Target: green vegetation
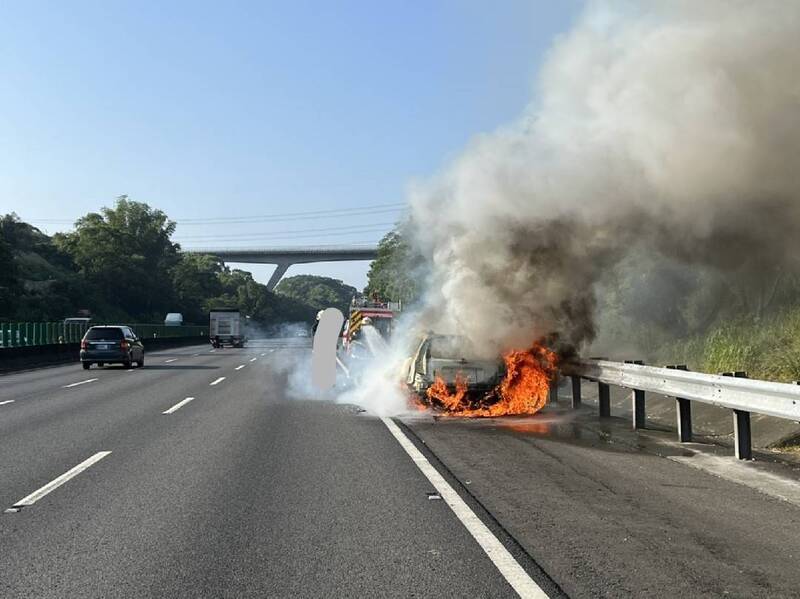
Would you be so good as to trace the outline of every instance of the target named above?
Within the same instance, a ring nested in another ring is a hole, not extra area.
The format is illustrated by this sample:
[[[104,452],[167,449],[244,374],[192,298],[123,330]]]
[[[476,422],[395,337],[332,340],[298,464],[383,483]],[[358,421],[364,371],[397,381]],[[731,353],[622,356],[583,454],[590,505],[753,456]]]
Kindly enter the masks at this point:
[[[630,257],[617,266],[598,291],[599,337],[592,353],[619,358],[640,358],[652,364],[686,364],[693,370],[712,373],[742,370],[754,378],[781,381],[800,380],[800,287],[797,275],[783,270],[765,268],[760,270],[722,271],[672,262],[655,256],[641,254]]]
[[[50,238],[35,228],[18,220],[15,214],[0,216],[0,318],[26,320],[50,320],[76,314],[80,296],[86,292],[76,272],[71,258],[57,247]],[[62,307],[56,316],[58,306]]]
[[[788,382],[800,379],[800,307],[786,309],[763,319],[742,317],[714,327],[704,334],[666,343],[653,354],[653,363],[685,363],[693,370],[712,373],[740,370],[746,371],[751,378]]]
[[[345,284],[341,281],[325,277],[309,275],[298,275],[283,279],[277,286],[275,290],[277,294],[306,304],[318,311],[330,307],[336,307],[346,315],[352,298],[357,292],[356,288]]]
[[[227,267],[213,256],[180,253],[180,246],[170,240],[176,226],[163,212],[121,196],[113,207],[85,215],[76,222],[74,231],[50,237],[11,214],[0,217],[0,321],[55,321],[87,311],[98,321],[161,322],[167,312],[182,312],[186,323],[206,323],[209,308],[216,306],[238,307],[255,322],[265,326],[287,322],[312,321],[321,303],[332,300],[323,307],[340,304],[346,294],[348,303],[355,290],[340,281],[323,277],[293,277],[284,282],[288,293],[271,293],[248,272]]]
[[[421,269],[424,262],[421,256],[416,253],[404,237],[400,227],[390,232],[379,242],[377,259],[372,262],[368,275],[368,284],[365,292],[370,296],[375,295],[386,301],[401,301],[405,303],[412,303],[419,299],[423,284]]]
[[[80,276],[103,302],[105,311],[116,312],[120,315],[155,317],[170,310],[170,306],[175,300],[172,284],[172,270],[179,261],[178,246],[169,240],[175,229],[175,223],[168,220],[165,214],[142,203],[131,201],[124,196],[118,199],[114,208],[103,208],[100,213],[91,213],[77,220],[74,232],[54,237],[57,247],[70,256]]]

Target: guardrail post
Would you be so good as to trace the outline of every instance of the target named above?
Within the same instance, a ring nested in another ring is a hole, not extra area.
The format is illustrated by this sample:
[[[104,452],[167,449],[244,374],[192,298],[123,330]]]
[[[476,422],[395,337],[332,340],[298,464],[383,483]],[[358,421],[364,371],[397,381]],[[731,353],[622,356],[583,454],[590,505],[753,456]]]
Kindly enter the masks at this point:
[[[691,402],[687,398],[676,397],[677,426],[680,442],[692,442]],[[671,365],[666,368],[681,370],[688,370],[687,365]]]
[[[752,440],[750,416],[750,412],[741,410],[734,409],[733,412],[734,437],[735,453],[737,459],[744,460],[748,460],[752,459]],[[730,376],[738,378],[747,378],[747,373],[743,371],[730,372],[722,373],[723,376]]]
[[[742,411],[733,409],[735,445],[735,454],[738,460],[748,460],[752,459],[752,441],[750,419],[750,412]]]
[[[608,384],[598,381],[598,397],[599,417],[610,417],[610,388]],[[589,359],[599,361],[606,360],[606,357],[592,357]]]
[[[550,382],[549,390],[549,394],[548,403],[558,403],[558,382],[557,378]]]
[[[571,376],[572,388],[572,394],[571,407],[575,409],[579,408],[581,404],[581,378],[578,376]]]
[[[607,384],[602,382],[598,382],[598,393],[599,415],[601,417],[610,417],[610,386]]]
[[[633,389],[631,394],[632,404],[633,428],[635,430],[646,428],[645,394],[644,390]],[[626,363],[640,365],[644,365],[643,360],[630,360],[624,362]]]
[[[633,424],[633,430],[646,429],[645,393],[643,390],[633,389],[631,394],[632,402]]]

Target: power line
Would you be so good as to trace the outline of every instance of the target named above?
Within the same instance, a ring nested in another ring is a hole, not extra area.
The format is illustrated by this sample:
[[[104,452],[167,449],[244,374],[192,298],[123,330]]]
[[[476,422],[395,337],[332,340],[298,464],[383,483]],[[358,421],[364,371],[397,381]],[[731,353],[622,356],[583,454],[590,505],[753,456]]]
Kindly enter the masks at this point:
[[[386,208],[374,210],[352,211],[347,212],[341,211],[335,213],[313,214],[309,214],[294,216],[261,216],[239,217],[232,217],[228,220],[215,220],[209,219],[202,221],[176,221],[178,225],[187,226],[191,226],[221,224],[241,224],[275,222],[285,222],[309,220],[315,220],[335,218],[348,218],[357,216],[396,213],[404,211],[404,207],[398,207],[396,208]]]
[[[268,231],[257,233],[231,233],[215,235],[202,235],[182,236],[176,235],[176,241],[180,242],[183,240],[203,240],[226,239],[233,240],[238,239],[251,238],[255,239],[277,235],[283,235],[309,233],[321,233],[335,231],[343,233],[341,234],[362,232],[366,229],[373,229],[377,227],[390,227],[395,225],[395,222],[384,222],[380,223],[373,223],[358,225],[352,225],[336,227],[328,227],[307,229],[276,231]]]
[[[299,220],[314,220],[328,218],[340,218],[373,214],[379,214],[402,211],[408,206],[404,203],[393,203],[349,208],[341,208],[313,211],[244,216],[183,218],[171,219],[179,225],[192,226],[215,224],[227,224],[261,222],[275,222]],[[46,224],[73,224],[77,219],[35,219],[26,222]]]
[[[181,247],[182,251],[201,252],[205,252],[212,253],[223,249],[228,250],[245,250],[254,249],[252,245],[227,245],[223,248],[217,247],[199,246]],[[313,244],[313,248],[324,248],[328,247],[337,248],[348,248],[371,247],[377,245],[380,240],[369,240],[367,241],[349,242],[346,244],[339,243]],[[306,248],[311,244],[307,244],[280,246],[275,248],[281,250],[302,249]]]
[[[388,231],[384,226],[380,228],[364,229],[348,232],[332,232],[300,235],[292,234],[282,234],[278,233],[273,235],[251,238],[241,237],[228,237],[230,238],[220,237],[207,239],[207,241],[213,241],[221,242],[226,241],[251,241],[281,239],[312,239],[320,237],[334,237],[357,233],[379,233]],[[206,241],[202,239],[189,240],[192,241]],[[181,243],[180,239],[176,239],[174,242]]]
[[[313,211],[309,211],[266,215],[260,215],[244,217],[239,216],[233,217],[224,217],[192,218],[179,220],[185,224],[207,222],[205,221],[222,222],[238,221],[245,219],[249,220],[254,219],[278,219],[298,217],[321,216],[344,214],[350,214],[356,212],[377,212],[401,210],[407,206],[403,203],[392,203],[388,204],[382,204],[349,208],[337,208]]]

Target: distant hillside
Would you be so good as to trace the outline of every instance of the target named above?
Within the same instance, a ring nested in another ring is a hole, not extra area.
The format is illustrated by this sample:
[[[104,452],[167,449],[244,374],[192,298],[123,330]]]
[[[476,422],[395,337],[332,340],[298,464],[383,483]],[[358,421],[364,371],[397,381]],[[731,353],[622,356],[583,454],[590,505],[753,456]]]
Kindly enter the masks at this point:
[[[74,263],[69,255],[59,249],[51,238],[32,225],[20,221],[15,214],[0,216],[0,270],[3,274],[0,278],[0,318],[27,320],[58,319],[75,314],[80,307],[81,296],[86,295],[86,289],[83,285]]]
[[[352,298],[357,292],[356,288],[346,284],[339,280],[326,277],[310,275],[296,275],[282,280],[275,289],[276,293],[293,299],[311,306],[317,311],[330,307],[336,307],[346,315]]]

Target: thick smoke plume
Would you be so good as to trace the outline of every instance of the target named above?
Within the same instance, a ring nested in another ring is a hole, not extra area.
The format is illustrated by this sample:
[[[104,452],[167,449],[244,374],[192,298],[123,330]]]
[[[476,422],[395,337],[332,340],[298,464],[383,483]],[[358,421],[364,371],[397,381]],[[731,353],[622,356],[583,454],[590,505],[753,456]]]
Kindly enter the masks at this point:
[[[464,333],[481,353],[526,346],[532,339],[554,332],[576,347],[594,336],[594,286],[628,251],[658,251],[669,258],[751,276],[796,262],[800,248],[797,237],[800,226],[800,3],[784,0],[677,0],[669,1],[590,3],[574,28],[554,45],[539,78],[536,98],[516,124],[477,139],[443,175],[413,193],[411,228],[415,244],[432,262],[426,324]]]

